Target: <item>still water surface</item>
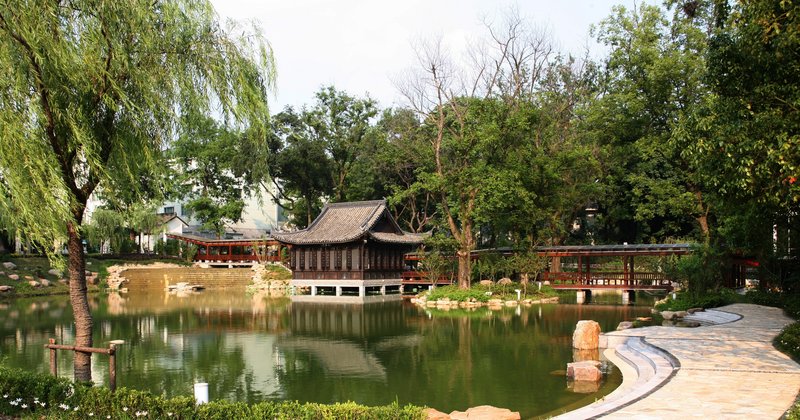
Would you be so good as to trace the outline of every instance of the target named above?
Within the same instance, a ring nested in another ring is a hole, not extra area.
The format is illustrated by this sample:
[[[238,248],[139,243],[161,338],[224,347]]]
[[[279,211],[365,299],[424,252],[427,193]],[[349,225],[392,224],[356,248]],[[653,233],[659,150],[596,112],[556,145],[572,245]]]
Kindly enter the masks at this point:
[[[578,319],[595,319],[605,331],[613,330],[619,322],[648,314],[652,301],[640,296],[637,306],[612,305],[621,300],[618,295],[597,299],[598,304],[565,304],[510,308],[495,312],[482,308],[472,312],[426,310],[401,302],[365,305],[292,304],[289,300],[246,295],[243,290],[211,290],[181,298],[161,292],[137,291],[128,295],[90,296],[95,322],[95,347],[106,346],[110,340],[125,339],[118,358],[118,384],[169,396],[191,395],[193,382],[209,382],[210,397],[254,402],[266,399],[286,399],[327,403],[350,400],[367,405],[382,405],[396,401],[434,407],[445,412],[486,404],[518,410],[525,418],[553,414],[590,403],[616,388],[622,380],[615,368],[598,389],[573,389],[563,375],[566,363],[572,361],[571,334]],[[52,336],[60,343],[73,342],[72,315],[67,296],[0,302],[0,363],[47,373],[49,356],[43,346]],[[93,376],[97,383],[107,380],[107,357],[94,355]],[[59,354],[59,375],[71,377],[71,357],[65,352]]]

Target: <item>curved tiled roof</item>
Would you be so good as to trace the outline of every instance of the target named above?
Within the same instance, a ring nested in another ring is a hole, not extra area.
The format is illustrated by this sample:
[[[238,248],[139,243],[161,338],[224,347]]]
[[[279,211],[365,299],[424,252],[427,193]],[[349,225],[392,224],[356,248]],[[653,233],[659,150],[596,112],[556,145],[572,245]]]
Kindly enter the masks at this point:
[[[366,236],[380,242],[407,244],[412,245],[419,244],[428,236],[424,234],[416,234],[402,231],[394,220],[387,208],[385,200],[336,203],[326,205],[320,214],[308,228],[294,232],[273,232],[273,238],[281,242],[298,245],[305,244],[331,244],[352,242]],[[372,230],[384,215],[392,227],[393,232],[381,232]]]

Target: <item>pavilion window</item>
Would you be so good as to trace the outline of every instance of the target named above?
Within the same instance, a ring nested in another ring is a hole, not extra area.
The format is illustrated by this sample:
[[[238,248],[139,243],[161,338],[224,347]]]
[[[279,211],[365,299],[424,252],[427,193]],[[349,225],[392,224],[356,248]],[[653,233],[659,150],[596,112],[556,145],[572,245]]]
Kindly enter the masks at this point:
[[[316,258],[315,257],[316,263],[316,267],[320,267],[321,270],[324,250],[320,249],[319,250],[315,249],[314,251]]]
[[[328,269],[329,267],[328,254],[327,250],[323,248],[323,249],[320,250],[320,267],[323,271]]]
[[[356,249],[351,250],[352,258],[352,269],[357,270],[363,269],[361,267],[361,258],[360,251],[357,247]]]
[[[298,254],[299,258],[298,257],[299,263],[298,269],[300,270],[304,270],[306,269],[305,262],[306,264],[306,259],[305,257],[306,251],[302,249],[295,249],[294,252]]]
[[[352,270],[353,268],[353,250],[352,248],[348,248],[345,253],[346,255],[346,266],[347,270]]]
[[[334,269],[339,270],[341,270],[343,265],[342,250],[342,249],[337,247],[334,252],[334,258],[335,264]]]

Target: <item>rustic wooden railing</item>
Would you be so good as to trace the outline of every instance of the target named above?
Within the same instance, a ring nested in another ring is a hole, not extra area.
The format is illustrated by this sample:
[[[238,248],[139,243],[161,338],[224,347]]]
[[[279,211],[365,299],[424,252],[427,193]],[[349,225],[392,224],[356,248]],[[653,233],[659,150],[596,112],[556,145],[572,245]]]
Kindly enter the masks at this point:
[[[116,388],[116,343],[110,343],[108,348],[101,348],[74,346],[62,345],[56,344],[56,340],[51,338],[46,346],[50,351],[50,373],[54,376],[58,376],[57,369],[57,350],[63,350],[72,351],[78,353],[96,353],[109,355],[109,389],[113,392]]]
[[[432,281],[427,277],[427,273],[423,271],[404,271],[402,274],[402,284],[432,284]],[[442,275],[437,279],[436,284],[452,284],[451,279],[446,276]]]
[[[671,285],[669,278],[664,273],[650,272],[588,272],[544,272],[541,277],[543,281],[548,281],[555,285],[575,285],[623,287],[661,287],[665,288]]]
[[[223,262],[258,261],[277,262],[281,261],[280,255],[270,256],[258,256],[250,254],[245,255],[233,254],[196,254],[194,258],[195,261]]]

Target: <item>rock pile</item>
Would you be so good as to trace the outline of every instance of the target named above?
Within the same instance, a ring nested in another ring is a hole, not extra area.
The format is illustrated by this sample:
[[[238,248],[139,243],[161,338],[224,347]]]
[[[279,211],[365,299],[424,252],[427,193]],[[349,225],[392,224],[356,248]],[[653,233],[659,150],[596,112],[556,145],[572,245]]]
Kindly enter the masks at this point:
[[[247,287],[248,291],[252,292],[265,291],[269,295],[286,295],[289,287],[289,280],[281,280],[272,278],[271,272],[268,265],[257,263],[253,263],[251,270],[253,271],[252,284]]]
[[[531,306],[535,304],[558,303],[559,299],[558,297],[547,298],[534,300],[532,299],[525,299],[521,301],[514,300],[490,299],[486,302],[482,302],[474,298],[470,298],[465,301],[458,301],[445,298],[439,300],[431,301],[427,299],[427,295],[422,295],[409,300],[413,303],[419,306],[444,310],[449,310],[453,308],[477,308],[486,306],[491,310],[500,310],[504,307],[513,307],[521,304],[524,306]]]

